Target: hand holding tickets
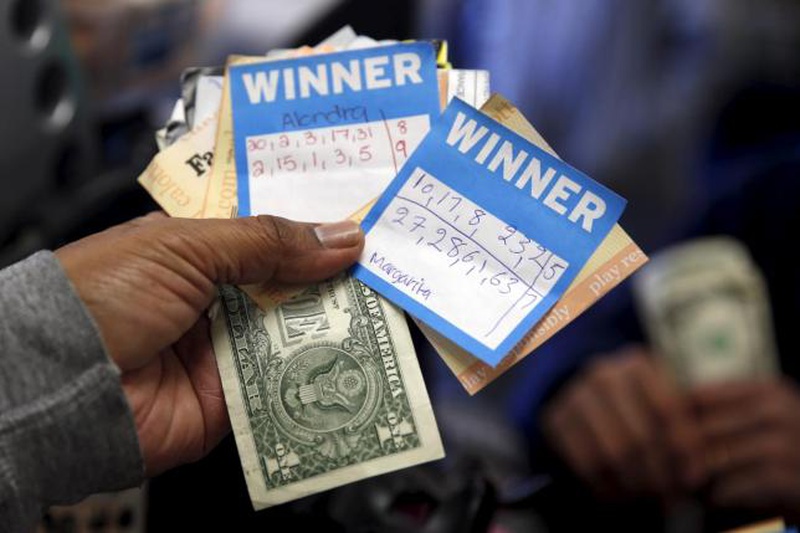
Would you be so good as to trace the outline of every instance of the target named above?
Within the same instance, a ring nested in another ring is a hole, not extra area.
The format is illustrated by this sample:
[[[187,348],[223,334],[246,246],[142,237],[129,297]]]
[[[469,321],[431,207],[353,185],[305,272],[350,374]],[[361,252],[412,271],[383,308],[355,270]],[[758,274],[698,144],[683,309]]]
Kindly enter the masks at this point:
[[[624,209],[625,202],[617,195],[463,102],[453,101],[363,222],[368,241],[354,275],[428,325],[494,367],[555,303],[614,225]]]
[[[378,43],[344,28],[315,48],[273,51],[262,57],[231,57],[227,69],[205,68],[184,85],[184,113],[177,113],[176,133],[139,180],[170,215],[207,218],[269,214],[315,222],[367,218],[367,249],[355,274],[307,287],[262,286],[225,287],[213,312],[212,336],[229,413],[253,505],[260,508],[443,456],[438,431],[404,316],[386,297],[406,308],[469,393],[477,392],[582,312],[647,260],[616,222],[625,201],[557,159],[545,142],[508,102],[490,93],[488,72],[451,69],[442,43]]]

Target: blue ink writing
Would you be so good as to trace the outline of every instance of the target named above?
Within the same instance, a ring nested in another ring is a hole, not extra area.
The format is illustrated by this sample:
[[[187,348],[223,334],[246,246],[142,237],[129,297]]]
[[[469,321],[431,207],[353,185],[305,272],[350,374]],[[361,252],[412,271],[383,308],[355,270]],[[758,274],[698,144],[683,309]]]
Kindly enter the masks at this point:
[[[400,270],[383,256],[373,253],[370,258],[370,264],[376,265],[380,270],[387,274],[395,285],[402,285],[406,287],[415,294],[421,296],[427,301],[432,293],[431,289],[425,286],[425,282],[424,278],[418,279]]]

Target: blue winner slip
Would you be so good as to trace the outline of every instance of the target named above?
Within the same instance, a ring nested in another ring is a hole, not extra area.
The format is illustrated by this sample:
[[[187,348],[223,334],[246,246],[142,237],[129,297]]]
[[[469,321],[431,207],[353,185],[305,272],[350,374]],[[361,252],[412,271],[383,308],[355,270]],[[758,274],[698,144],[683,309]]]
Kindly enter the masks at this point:
[[[416,42],[233,66],[229,71],[238,185],[239,215],[272,214],[303,221],[330,222],[344,219],[380,195],[427,133],[433,119],[439,116],[439,91],[434,50],[430,43]]]
[[[621,197],[460,100],[454,99],[363,221],[367,245],[354,271],[356,277],[461,347],[494,367],[554,304],[621,216],[627,202]]]

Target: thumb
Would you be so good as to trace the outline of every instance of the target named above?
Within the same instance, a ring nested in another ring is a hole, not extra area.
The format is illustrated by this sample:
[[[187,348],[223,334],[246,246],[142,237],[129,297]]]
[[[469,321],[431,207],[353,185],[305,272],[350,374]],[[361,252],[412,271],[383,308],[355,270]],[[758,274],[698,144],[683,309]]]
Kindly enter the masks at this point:
[[[216,283],[245,284],[272,281],[291,283],[312,282],[329,278],[354,263],[358,258],[364,246],[364,235],[357,223],[349,220],[323,225],[295,222],[282,218],[263,215],[255,217],[227,220],[198,220],[191,228],[192,235],[182,241],[191,244],[188,251],[191,255],[187,259],[209,279]]]

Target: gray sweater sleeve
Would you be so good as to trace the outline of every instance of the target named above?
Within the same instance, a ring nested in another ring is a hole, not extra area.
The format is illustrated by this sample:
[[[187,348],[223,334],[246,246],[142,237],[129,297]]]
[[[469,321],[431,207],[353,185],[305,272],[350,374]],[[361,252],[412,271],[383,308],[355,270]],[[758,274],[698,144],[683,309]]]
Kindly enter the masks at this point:
[[[80,301],[56,258],[49,252],[41,252],[0,272],[0,532],[30,531],[44,509],[51,504],[76,502],[91,493],[136,486],[143,480],[143,465],[132,415],[121,388],[119,371],[107,355],[96,325]]]

